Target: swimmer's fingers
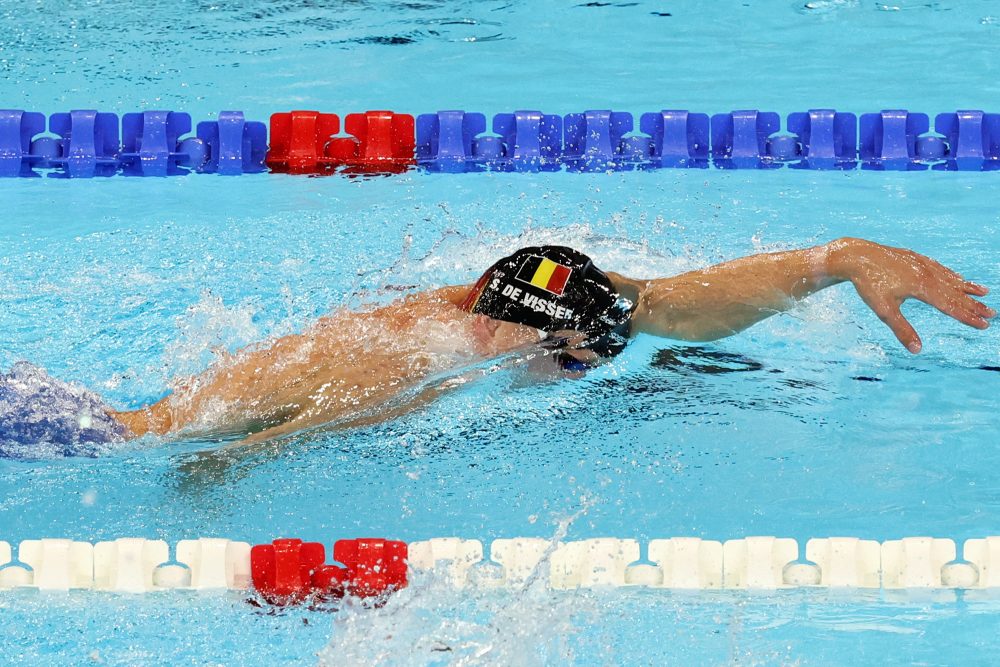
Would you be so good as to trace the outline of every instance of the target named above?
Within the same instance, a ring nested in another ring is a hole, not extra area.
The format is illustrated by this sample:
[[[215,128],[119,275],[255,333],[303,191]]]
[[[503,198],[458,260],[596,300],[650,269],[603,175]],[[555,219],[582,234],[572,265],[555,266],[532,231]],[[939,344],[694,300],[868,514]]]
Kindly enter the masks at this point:
[[[963,291],[968,294],[979,296],[985,296],[989,293],[989,289],[982,285],[969,281],[965,281],[963,284]]]
[[[902,314],[898,305],[892,304],[889,304],[883,309],[875,311],[883,323],[887,325],[903,346],[912,353],[916,354],[921,351],[922,345],[921,340],[915,329]]]
[[[979,329],[986,329],[989,325],[988,320],[997,314],[991,308],[956,289],[939,289],[925,290],[916,295],[918,299],[938,309],[943,313],[968,326]]]
[[[961,275],[928,257],[914,253],[912,257],[917,261],[918,271],[911,294],[900,294],[904,299],[908,296],[912,296],[934,307],[960,322],[974,328],[985,329],[990,325],[987,320],[996,314],[993,310],[972,296],[984,296],[988,291],[985,287],[964,279]]]
[[[913,327],[901,313],[898,301],[866,289],[859,289],[859,294],[863,300],[879,318],[890,329],[900,342],[912,353],[916,354],[921,350],[922,344],[919,336]]]

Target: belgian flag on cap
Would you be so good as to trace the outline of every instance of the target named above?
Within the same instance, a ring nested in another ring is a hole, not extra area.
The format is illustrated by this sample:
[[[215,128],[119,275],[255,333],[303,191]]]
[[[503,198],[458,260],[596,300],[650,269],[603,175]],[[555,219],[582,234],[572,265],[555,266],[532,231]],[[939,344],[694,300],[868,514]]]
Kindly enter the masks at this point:
[[[547,291],[557,296],[561,296],[572,273],[572,268],[537,255],[529,255],[522,264],[516,275],[516,279]]]

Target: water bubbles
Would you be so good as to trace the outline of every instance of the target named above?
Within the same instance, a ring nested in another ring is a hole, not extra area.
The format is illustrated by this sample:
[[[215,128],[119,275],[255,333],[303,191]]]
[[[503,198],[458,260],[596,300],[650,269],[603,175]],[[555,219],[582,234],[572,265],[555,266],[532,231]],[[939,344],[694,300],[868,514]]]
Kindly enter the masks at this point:
[[[254,320],[257,309],[250,300],[228,307],[220,297],[205,290],[198,302],[189,307],[177,320],[178,337],[167,345],[164,356],[165,361],[170,368],[170,376],[195,374],[217,359],[220,353],[258,341],[260,337],[260,332]]]

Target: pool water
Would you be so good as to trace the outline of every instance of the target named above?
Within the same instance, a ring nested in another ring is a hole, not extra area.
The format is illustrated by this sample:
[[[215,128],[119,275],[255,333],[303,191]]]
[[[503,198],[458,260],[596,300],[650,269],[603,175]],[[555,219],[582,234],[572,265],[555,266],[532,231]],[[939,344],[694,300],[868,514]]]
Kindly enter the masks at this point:
[[[306,434],[289,442],[223,452],[218,442],[142,440],[92,458],[0,459],[0,539],[10,542],[49,536],[95,541],[131,535],[175,541],[212,534],[257,543],[287,535],[325,542],[370,534],[408,540],[454,535],[483,540],[519,536],[728,539],[760,534],[805,539],[839,534],[882,540],[922,534],[961,540],[998,533],[998,335],[964,328],[917,302],[903,307],[924,339],[924,353],[911,357],[846,286],[835,287],[736,337],[702,347],[640,337],[612,364],[575,381],[541,382],[511,363],[415,412],[374,427]],[[923,251],[991,288],[1000,286],[1000,181],[991,173],[764,172],[711,170],[602,174],[409,174],[367,179],[254,176],[0,181],[0,370],[23,359],[99,392],[117,407],[135,407],[165,395],[173,378],[205,369],[216,351],[299,330],[331,308],[386,301],[405,289],[469,282],[496,258],[524,244],[557,243],[579,247],[605,268],[640,277],[670,274],[757,251],[799,247],[850,234]],[[202,118],[237,107],[256,120],[292,107],[344,113],[378,107],[413,113],[456,107],[492,113],[530,106],[554,113],[611,107],[636,113],[670,107],[712,112],[752,107],[785,113],[824,105],[862,113],[896,106],[930,113],[965,108],[996,110],[1000,12],[989,2],[652,3],[519,2],[427,3],[186,3],[152,8],[117,2],[0,4],[0,105],[50,112],[86,107],[118,112],[169,107]],[[262,610],[236,594],[0,593],[3,656],[14,664],[363,664],[945,664],[986,662],[1000,623],[1000,601],[963,593],[708,592],[689,595],[629,590],[570,593],[538,589],[454,594],[434,581],[417,581],[382,608]]]

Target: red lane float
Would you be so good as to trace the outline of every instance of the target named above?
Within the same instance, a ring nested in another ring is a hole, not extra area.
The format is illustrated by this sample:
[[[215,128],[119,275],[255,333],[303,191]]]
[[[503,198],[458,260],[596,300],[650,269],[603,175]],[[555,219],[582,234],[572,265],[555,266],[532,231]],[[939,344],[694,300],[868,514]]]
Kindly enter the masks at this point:
[[[269,602],[284,603],[298,600],[313,592],[312,577],[315,569],[325,562],[325,550],[322,544],[317,542],[304,543],[299,539],[276,539],[269,545],[254,545],[251,550],[251,574],[254,587]]]
[[[313,111],[293,111],[286,113],[277,113],[272,115],[270,121],[270,148],[266,157],[266,163],[271,170],[289,173],[313,173],[325,170],[330,165],[325,152],[332,136],[340,132],[340,118],[334,114],[325,114]]]
[[[325,548],[321,543],[313,542],[305,543],[298,539],[276,539],[271,544],[257,545],[251,549],[251,571],[253,586],[264,599],[273,604],[285,604],[297,602],[309,596],[342,597],[347,594],[365,598],[381,596],[405,587],[407,583],[407,543],[375,538],[338,540],[334,545],[334,558],[344,566],[325,564]]]
[[[339,540],[334,544],[334,559],[347,565],[348,581],[348,592],[358,597],[369,597],[378,595],[405,587],[407,583],[407,568],[408,546],[405,542],[366,538],[367,539]]]
[[[363,114],[357,113],[346,116],[344,126],[345,132],[356,137],[356,141],[349,139],[338,139],[330,145],[332,156],[350,170],[369,172],[402,172],[415,163],[415,122],[413,116],[405,114],[396,114],[390,111],[368,111]]]
[[[397,114],[391,111],[372,111],[347,115],[344,121],[344,130],[349,136],[336,136],[341,129],[338,115],[309,111],[293,111],[271,115],[271,146],[266,158],[267,165],[274,171],[293,173],[320,173],[337,169],[352,173],[394,173],[404,171],[415,163],[414,117],[406,114]]]

